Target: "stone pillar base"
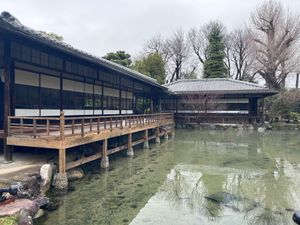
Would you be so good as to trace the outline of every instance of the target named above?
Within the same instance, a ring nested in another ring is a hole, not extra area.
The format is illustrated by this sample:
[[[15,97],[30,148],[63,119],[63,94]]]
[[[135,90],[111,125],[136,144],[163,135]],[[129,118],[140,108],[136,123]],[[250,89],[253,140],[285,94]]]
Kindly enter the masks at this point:
[[[103,169],[107,169],[109,166],[109,159],[107,155],[106,157],[102,157],[101,162],[101,168]]]
[[[172,131],[171,135],[173,139],[175,136],[175,131]]]
[[[145,141],[143,147],[146,149],[150,148],[149,147],[149,142],[148,141],[149,140]]]
[[[127,155],[128,156],[132,156],[130,157],[134,156],[134,152],[132,147],[130,148],[128,148],[126,153]]]
[[[56,176],[54,184],[55,188],[60,189],[58,190],[63,190],[68,188],[68,181],[67,174],[65,173],[61,174],[63,173],[60,173],[56,174]]]
[[[160,138],[158,135],[155,139],[155,143],[159,144],[160,142],[161,144]]]

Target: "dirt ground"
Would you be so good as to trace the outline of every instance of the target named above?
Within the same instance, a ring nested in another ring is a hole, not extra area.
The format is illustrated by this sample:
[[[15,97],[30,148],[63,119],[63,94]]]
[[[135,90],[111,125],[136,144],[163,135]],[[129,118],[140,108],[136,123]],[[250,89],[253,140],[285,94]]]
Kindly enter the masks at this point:
[[[3,155],[2,151],[1,153],[0,151],[0,187],[6,186],[9,183],[14,180],[22,180],[23,175],[30,174],[39,173],[40,167],[44,164],[48,162],[53,156],[54,155],[48,153],[42,152],[31,152],[22,151],[20,152],[14,152],[13,157],[13,162],[9,163],[4,162]]]

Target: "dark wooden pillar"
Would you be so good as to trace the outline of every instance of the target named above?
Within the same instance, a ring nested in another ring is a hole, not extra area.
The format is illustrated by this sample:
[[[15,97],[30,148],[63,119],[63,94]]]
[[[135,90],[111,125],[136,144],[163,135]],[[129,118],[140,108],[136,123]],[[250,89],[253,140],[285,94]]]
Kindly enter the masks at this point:
[[[122,96],[121,81],[121,77],[119,77],[119,113],[121,116],[122,112]]]
[[[13,160],[12,154],[13,148],[12,146],[8,146],[7,144],[8,130],[8,116],[12,115],[13,107],[13,105],[11,101],[13,98],[12,87],[13,83],[12,82],[14,79],[14,65],[10,56],[10,41],[6,39],[5,43],[4,62],[4,81],[5,79],[4,88],[4,113],[3,111],[4,116],[3,120],[4,134],[3,146],[4,152],[4,160],[8,162]]]
[[[299,76],[300,74],[298,72],[296,75],[296,89],[300,88],[299,87]]]

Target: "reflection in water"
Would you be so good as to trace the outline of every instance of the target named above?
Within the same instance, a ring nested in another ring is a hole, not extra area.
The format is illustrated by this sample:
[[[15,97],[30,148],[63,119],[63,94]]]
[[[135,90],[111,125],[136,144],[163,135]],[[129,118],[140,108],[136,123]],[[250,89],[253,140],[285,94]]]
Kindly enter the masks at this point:
[[[176,139],[166,142],[159,146],[153,145],[153,149],[148,150],[136,149],[134,158],[128,158],[120,154],[112,157],[110,170],[106,172],[98,170],[99,162],[88,168],[89,174],[82,180],[74,183],[75,191],[60,199],[63,204],[59,209],[48,214],[39,224],[127,224],[134,225],[153,224],[170,225],[215,224],[245,225],[256,224],[260,225],[269,224],[292,225],[291,217],[294,210],[300,208],[300,191],[299,187],[300,163],[300,140],[293,138],[298,134],[294,132],[274,132],[261,135],[256,132],[228,131],[191,131],[179,130],[176,135]]]

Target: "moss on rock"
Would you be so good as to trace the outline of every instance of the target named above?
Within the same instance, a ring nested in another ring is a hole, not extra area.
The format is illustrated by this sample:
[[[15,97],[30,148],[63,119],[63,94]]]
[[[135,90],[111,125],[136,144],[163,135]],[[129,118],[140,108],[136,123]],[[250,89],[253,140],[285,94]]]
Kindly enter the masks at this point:
[[[7,216],[9,217],[4,217],[0,218],[0,225],[16,225],[18,224],[18,220],[17,216]]]

